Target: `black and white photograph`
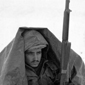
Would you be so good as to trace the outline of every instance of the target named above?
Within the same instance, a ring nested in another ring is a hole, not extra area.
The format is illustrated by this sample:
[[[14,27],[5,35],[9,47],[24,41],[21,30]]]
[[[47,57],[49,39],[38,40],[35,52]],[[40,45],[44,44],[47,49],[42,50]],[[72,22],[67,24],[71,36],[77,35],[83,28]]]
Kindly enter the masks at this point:
[[[85,19],[85,1],[83,0],[0,0],[0,85],[85,85],[85,23],[84,25]]]

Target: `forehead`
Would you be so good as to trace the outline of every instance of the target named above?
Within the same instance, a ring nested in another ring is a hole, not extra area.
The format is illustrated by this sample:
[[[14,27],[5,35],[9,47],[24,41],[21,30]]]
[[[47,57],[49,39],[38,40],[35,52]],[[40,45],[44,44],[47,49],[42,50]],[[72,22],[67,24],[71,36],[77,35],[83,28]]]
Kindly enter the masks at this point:
[[[40,49],[34,49],[30,50],[27,50],[27,52],[38,52],[42,50]]]

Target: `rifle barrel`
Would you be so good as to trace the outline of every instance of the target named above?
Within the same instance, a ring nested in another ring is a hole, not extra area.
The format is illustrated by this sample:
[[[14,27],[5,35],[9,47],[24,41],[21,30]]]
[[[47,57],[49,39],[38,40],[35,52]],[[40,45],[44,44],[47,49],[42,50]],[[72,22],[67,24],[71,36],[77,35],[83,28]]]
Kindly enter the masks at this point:
[[[64,15],[63,28],[63,32],[62,41],[68,41],[69,28],[69,19],[70,13],[69,4],[70,0],[66,0],[66,4],[65,8]]]
[[[66,4],[64,14],[63,28],[62,42],[61,51],[61,76],[60,85],[65,85],[66,82],[69,82],[69,72],[67,72],[68,62],[69,64],[70,51],[71,43],[68,42],[69,26],[69,18],[70,14],[69,5],[70,0],[66,0]]]

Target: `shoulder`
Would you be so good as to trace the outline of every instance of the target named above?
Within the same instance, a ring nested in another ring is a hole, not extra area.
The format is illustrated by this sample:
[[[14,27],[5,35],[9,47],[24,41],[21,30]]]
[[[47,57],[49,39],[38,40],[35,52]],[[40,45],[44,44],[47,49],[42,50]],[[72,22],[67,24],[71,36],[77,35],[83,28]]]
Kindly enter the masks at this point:
[[[53,63],[55,62],[49,61],[45,64],[45,75],[50,78],[53,79],[55,79],[58,73],[58,69],[56,65]]]
[[[57,65],[56,67],[55,63],[50,60],[51,61],[49,61],[45,64],[47,64],[47,68],[48,67],[52,70],[58,70]]]

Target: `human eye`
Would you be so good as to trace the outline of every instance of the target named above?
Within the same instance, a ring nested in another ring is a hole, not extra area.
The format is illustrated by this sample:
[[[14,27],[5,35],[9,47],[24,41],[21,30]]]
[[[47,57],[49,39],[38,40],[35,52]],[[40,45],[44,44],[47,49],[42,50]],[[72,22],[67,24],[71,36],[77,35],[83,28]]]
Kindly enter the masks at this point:
[[[41,51],[40,51],[38,52],[37,53],[37,54],[41,54]]]
[[[28,52],[28,54],[32,55],[34,53],[32,52]]]

